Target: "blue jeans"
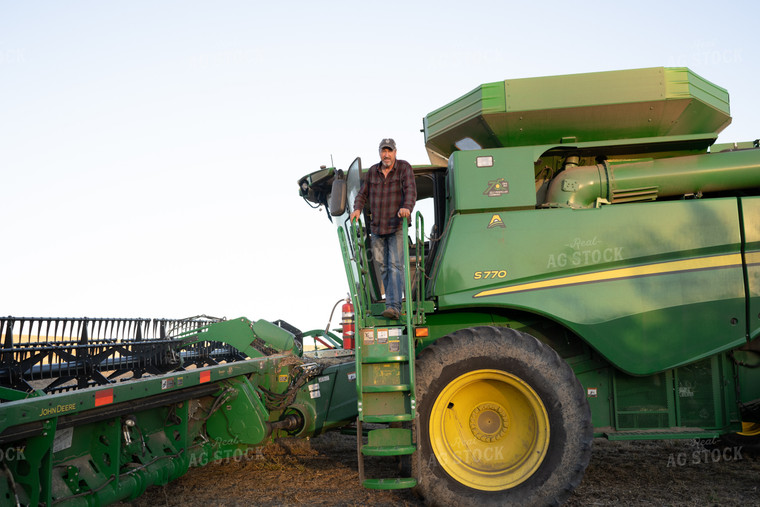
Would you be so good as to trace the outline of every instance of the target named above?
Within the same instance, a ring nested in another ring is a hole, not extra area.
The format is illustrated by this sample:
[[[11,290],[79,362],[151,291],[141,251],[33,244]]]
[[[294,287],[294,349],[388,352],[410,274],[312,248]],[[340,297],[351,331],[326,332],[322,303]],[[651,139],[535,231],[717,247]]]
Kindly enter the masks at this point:
[[[381,277],[385,289],[386,307],[401,311],[401,301],[404,283],[403,248],[403,230],[401,228],[394,233],[383,235],[371,234],[371,243],[374,262]]]

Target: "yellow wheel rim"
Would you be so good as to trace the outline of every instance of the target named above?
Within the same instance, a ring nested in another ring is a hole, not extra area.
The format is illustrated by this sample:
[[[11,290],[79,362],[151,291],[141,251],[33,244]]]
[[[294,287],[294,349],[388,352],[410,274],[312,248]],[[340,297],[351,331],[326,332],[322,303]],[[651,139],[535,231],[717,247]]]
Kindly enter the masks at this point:
[[[756,436],[760,435],[760,423],[750,422],[742,422],[742,431],[737,434],[745,436]]]
[[[476,370],[460,376],[447,385],[436,399],[431,411],[429,430],[430,441],[435,457],[446,472],[462,484],[480,490],[494,491],[512,488],[529,478],[540,467],[549,444],[550,431],[547,412],[540,398],[530,386],[514,375],[498,370]]]

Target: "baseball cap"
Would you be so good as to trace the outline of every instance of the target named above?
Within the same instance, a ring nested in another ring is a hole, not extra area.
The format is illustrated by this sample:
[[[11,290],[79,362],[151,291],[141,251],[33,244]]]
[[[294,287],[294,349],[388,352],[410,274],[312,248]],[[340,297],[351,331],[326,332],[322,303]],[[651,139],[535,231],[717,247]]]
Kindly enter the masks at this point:
[[[384,148],[389,148],[394,151],[396,150],[396,145],[395,141],[391,138],[385,138],[380,142],[379,149],[381,150]]]

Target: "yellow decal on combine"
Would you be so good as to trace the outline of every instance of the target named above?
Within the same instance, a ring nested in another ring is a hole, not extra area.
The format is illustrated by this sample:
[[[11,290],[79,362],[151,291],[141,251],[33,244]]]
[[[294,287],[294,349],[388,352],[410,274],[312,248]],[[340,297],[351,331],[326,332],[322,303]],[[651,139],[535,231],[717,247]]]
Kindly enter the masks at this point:
[[[476,280],[485,279],[497,279],[495,278],[504,279],[507,275],[507,270],[491,270],[489,271],[476,271],[473,278]]]
[[[552,279],[491,289],[477,293],[473,297],[483,297],[527,291],[589,283],[611,281],[637,277],[669,274],[689,271],[742,267],[742,259],[740,254],[727,254],[693,259],[665,262],[633,267],[613,269],[590,273],[556,278]]]
[[[494,214],[496,215],[493,215],[488,226],[488,230],[489,229],[496,227],[505,228],[505,224],[503,222],[501,218],[498,214]]]
[[[64,405],[60,404],[50,408],[42,408],[39,416],[41,417],[55,415],[71,411],[76,409],[76,403],[66,404]]]
[[[491,197],[498,197],[505,194],[509,194],[509,184],[507,180],[503,178],[500,178],[496,180],[492,180],[488,182],[488,188],[482,194]]]

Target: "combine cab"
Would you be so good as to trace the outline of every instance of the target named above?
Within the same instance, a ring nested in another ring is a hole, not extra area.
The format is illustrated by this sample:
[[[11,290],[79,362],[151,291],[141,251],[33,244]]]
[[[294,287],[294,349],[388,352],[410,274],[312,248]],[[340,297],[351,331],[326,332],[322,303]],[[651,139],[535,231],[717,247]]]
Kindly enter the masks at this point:
[[[359,470],[364,460],[390,455],[409,465],[401,477],[361,478],[368,488],[415,487],[429,501],[442,504],[542,504],[563,502],[583,477],[594,437],[617,439],[711,438],[737,434],[755,440],[760,434],[760,170],[759,141],[715,144],[719,132],[730,123],[727,92],[684,68],[647,69],[516,80],[485,84],[424,118],[425,143],[432,165],[415,166],[419,211],[408,229],[406,300],[400,321],[384,320],[382,293],[370,258],[365,226],[350,224],[348,214],[365,173],[359,158],[345,171],[327,167],[298,181],[302,198],[325,207],[338,230],[349,287],[356,307],[356,356],[359,424],[370,428],[366,440],[359,432]]]

